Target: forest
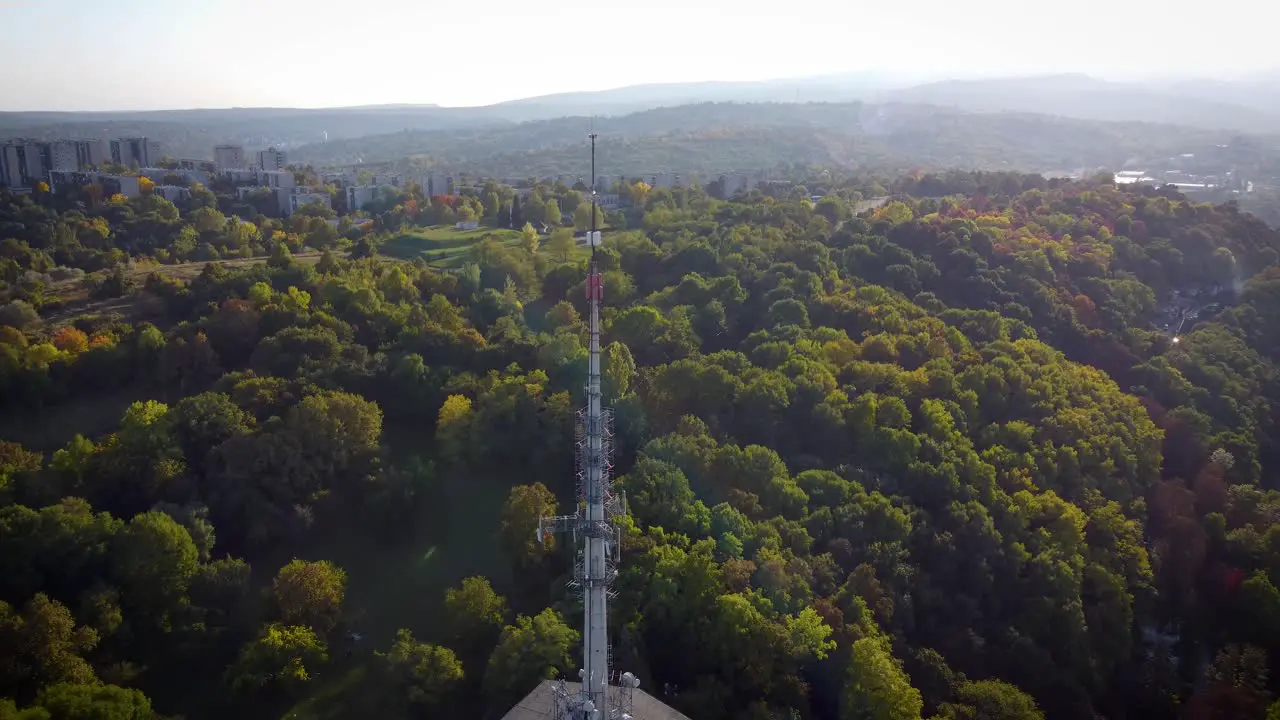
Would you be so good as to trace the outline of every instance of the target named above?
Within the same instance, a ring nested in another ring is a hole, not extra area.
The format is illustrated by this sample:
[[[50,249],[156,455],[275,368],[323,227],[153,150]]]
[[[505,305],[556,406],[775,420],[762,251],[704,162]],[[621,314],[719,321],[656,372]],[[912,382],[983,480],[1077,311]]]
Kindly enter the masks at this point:
[[[893,201],[855,217],[851,201],[873,194],[850,179],[814,203],[805,187],[718,200],[698,188],[644,189],[605,233],[604,395],[616,414],[614,467],[630,508],[610,616],[614,666],[640,676],[641,687],[692,718],[907,720],[1280,717],[1280,511],[1277,403],[1280,399],[1280,232],[1231,205],[1196,204],[1170,189],[1115,185],[1110,175],[1070,182],[1011,172],[905,175],[892,183]],[[577,677],[581,607],[567,590],[573,548],[534,540],[538,517],[573,507],[573,422],[586,379],[584,262],[580,254],[549,251],[530,226],[518,244],[481,240],[456,271],[380,257],[378,244],[432,211],[433,200],[408,193],[385,201],[367,227],[328,231],[322,218],[235,220],[209,205],[181,210],[154,196],[64,206],[43,195],[0,199],[0,456],[0,719],[500,717],[544,678]],[[261,263],[209,263],[188,276],[127,273],[140,262],[259,256]],[[52,289],[77,280],[110,309],[69,313]]]

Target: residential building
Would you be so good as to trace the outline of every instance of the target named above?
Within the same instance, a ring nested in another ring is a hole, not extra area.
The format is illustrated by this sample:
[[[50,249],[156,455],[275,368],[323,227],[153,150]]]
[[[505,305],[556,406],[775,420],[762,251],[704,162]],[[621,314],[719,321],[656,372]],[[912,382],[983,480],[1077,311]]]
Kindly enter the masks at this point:
[[[433,173],[428,176],[428,187],[423,188],[424,192],[429,196],[448,195],[452,194],[453,178],[446,175]]]
[[[92,171],[55,171],[49,173],[51,189],[55,190],[59,187],[68,185],[81,186],[96,184],[103,187],[103,198],[107,198],[117,194],[121,194],[128,198],[135,198],[141,195],[139,176],[125,175],[116,175]]]
[[[321,181],[326,184],[332,184],[342,188],[356,183],[356,175],[349,171],[343,170],[341,171],[326,171],[319,174]]]
[[[91,167],[99,168],[111,160],[110,144],[107,140],[99,139],[76,140],[78,167],[82,169]]]
[[[287,216],[295,212],[300,208],[313,202],[318,202],[325,207],[332,208],[330,195],[315,188],[301,188],[292,187],[276,189],[281,215]]]
[[[272,147],[257,153],[257,167],[262,170],[269,171],[281,170],[287,166],[287,157],[286,153],[282,151],[278,151]]]
[[[755,183],[753,178],[744,173],[721,175],[720,179],[722,186],[722,198],[729,199],[741,192],[748,191],[754,187]]]
[[[48,143],[49,170],[64,171],[86,170],[99,167],[111,160],[110,147],[107,141],[94,139],[82,140],[61,140]]]
[[[177,178],[187,183],[197,183],[208,185],[213,174],[205,170],[178,168],[174,169],[145,167],[137,170],[138,174],[146,177],[157,183],[165,183],[172,182],[170,178]]]
[[[260,170],[257,174],[257,184],[274,189],[285,189],[295,187],[295,176],[291,171],[283,170]]]
[[[622,205],[622,199],[620,195],[611,193],[597,193],[595,197],[596,204],[603,210],[608,211],[619,209]]]
[[[75,141],[66,140],[49,143],[49,169],[53,171],[74,171],[80,169],[77,154],[77,147]]]
[[[394,173],[384,173],[380,174],[373,174],[370,180],[370,185],[379,186],[391,186],[400,187],[403,183],[403,175]]]
[[[178,165],[180,169],[198,171],[211,174],[216,173],[218,169],[215,161],[211,161],[203,159],[182,158],[178,160]]]
[[[347,208],[349,212],[360,210],[375,199],[378,190],[380,186],[374,185],[360,185],[346,187],[346,198]]]
[[[37,183],[48,179],[49,163],[49,144],[30,140],[16,139],[4,143],[0,148],[0,184],[9,187],[34,187]]]
[[[221,171],[222,176],[232,183],[237,185],[246,184],[255,184],[258,180],[258,171],[251,169],[230,169]]]
[[[219,145],[214,147],[214,162],[218,170],[238,169],[246,167],[244,150],[243,146],[237,145]]]
[[[126,167],[154,167],[162,157],[159,144],[144,137],[135,138],[124,138],[110,141],[110,151],[112,161]]]
[[[175,185],[157,185],[152,189],[152,194],[163,198],[171,202],[177,203],[185,201],[190,199],[190,190],[186,187]]]

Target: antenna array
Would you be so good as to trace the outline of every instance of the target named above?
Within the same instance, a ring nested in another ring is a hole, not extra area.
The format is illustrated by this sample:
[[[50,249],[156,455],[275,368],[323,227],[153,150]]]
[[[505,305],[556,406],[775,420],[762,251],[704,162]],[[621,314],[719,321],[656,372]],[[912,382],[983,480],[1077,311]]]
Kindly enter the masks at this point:
[[[591,179],[592,221],[586,241],[591,250],[586,292],[589,303],[589,359],[585,407],[578,411],[576,434],[578,506],[574,514],[540,519],[537,538],[542,543],[553,532],[571,532],[575,543],[582,542],[570,587],[583,599],[583,666],[580,670],[581,689],[575,691],[562,681],[555,686],[553,713],[556,720],[631,720],[632,695],[639,682],[630,672],[613,677],[607,626],[607,603],[614,595],[610,589],[620,556],[620,531],[614,518],[626,513],[625,498],[612,491],[613,411],[602,404],[601,387],[600,306],[603,299],[603,284],[596,254],[602,238],[597,226],[599,212],[596,195],[595,148],[597,133],[591,132]]]

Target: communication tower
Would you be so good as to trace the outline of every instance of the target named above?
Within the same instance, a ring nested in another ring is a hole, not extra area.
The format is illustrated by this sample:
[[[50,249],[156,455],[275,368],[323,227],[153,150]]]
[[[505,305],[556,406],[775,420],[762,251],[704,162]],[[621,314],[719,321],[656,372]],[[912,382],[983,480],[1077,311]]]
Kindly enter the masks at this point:
[[[630,671],[613,678],[607,626],[607,606],[620,554],[620,530],[613,519],[626,512],[625,499],[612,491],[612,449],[613,411],[602,404],[601,384],[600,307],[603,297],[603,285],[596,254],[602,239],[597,225],[598,207],[596,193],[595,148],[597,133],[591,134],[591,227],[586,240],[591,252],[586,287],[589,310],[589,360],[585,407],[578,411],[576,436],[578,504],[575,514],[540,519],[537,537],[541,543],[553,532],[570,532],[582,545],[570,585],[583,598],[583,660],[580,690],[560,681],[553,690],[553,717],[557,720],[630,720],[633,712],[633,694],[640,682]]]

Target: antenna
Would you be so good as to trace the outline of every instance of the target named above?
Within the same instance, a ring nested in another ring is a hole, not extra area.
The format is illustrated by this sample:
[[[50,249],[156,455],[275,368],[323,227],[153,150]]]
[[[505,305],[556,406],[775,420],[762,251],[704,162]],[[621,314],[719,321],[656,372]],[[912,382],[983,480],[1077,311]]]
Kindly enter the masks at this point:
[[[572,692],[564,681],[556,686],[553,702],[556,720],[620,720],[632,712],[632,693],[639,683],[631,673],[623,674],[621,685],[610,685],[611,654],[607,626],[607,604],[619,557],[620,530],[614,519],[625,512],[625,501],[613,492],[611,473],[613,411],[602,404],[601,386],[600,307],[603,297],[603,284],[597,260],[597,249],[601,242],[597,218],[595,150],[597,135],[593,130],[589,136],[591,141],[592,219],[587,241],[591,251],[586,291],[589,302],[589,358],[585,408],[579,409],[576,433],[578,492],[578,506],[575,514],[540,519],[537,538],[543,542],[551,531],[572,532],[576,543],[581,536],[583,543],[570,587],[580,591],[583,601],[583,666],[580,671],[581,689]]]

